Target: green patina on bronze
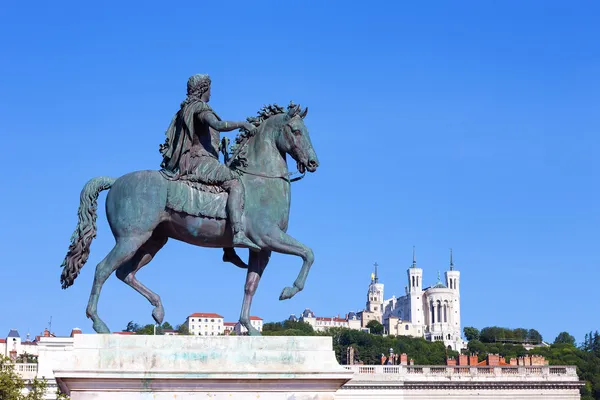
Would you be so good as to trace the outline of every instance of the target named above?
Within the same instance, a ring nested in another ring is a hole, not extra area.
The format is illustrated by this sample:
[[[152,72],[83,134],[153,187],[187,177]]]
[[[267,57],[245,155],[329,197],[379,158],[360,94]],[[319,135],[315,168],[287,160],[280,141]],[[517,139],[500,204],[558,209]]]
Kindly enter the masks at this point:
[[[287,234],[291,197],[289,173],[286,160],[287,153],[296,161],[299,172],[315,172],[319,164],[304,122],[307,110],[292,104],[286,109],[276,105],[263,107],[257,116],[244,122],[222,121],[207,104],[210,97],[210,78],[206,75],[193,75],[188,82],[188,95],[170,124],[165,142],[160,148],[163,159],[161,171],[136,171],[118,178],[100,177],[91,179],[82,190],[78,214],[79,220],[62,267],[61,283],[64,289],[71,286],[89,256],[91,242],[96,234],[96,218],[97,200],[100,192],[109,189],[106,201],[107,218],[116,241],[115,246],[97,266],[87,311],[96,332],[105,334],[110,330],[98,316],[97,307],[101,289],[107,278],[116,270],[116,276],[144,296],[154,307],[152,314],[157,323],[163,323],[164,311],[160,297],[138,281],[135,275],[171,238],[199,246],[225,249],[223,259],[248,270],[240,321],[252,336],[260,334],[250,323],[250,306],[259,281],[273,251],[302,257],[303,265],[293,285],[283,289],[279,300],[291,298],[303,288],[314,257],[312,250]],[[227,142],[221,141],[219,132],[241,129],[230,156],[226,148]],[[248,264],[244,263],[235,252],[236,247],[250,249]],[[226,154],[227,166],[218,162],[219,150]]]

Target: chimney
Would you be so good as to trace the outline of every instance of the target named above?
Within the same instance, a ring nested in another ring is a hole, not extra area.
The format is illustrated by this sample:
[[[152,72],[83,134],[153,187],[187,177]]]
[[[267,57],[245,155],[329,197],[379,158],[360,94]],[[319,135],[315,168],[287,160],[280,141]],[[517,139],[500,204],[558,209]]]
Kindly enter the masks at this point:
[[[46,329],[48,328],[44,329],[43,336],[44,337],[50,337],[50,333],[48,329]]]
[[[451,366],[456,366],[457,364],[457,360],[453,358],[447,358],[446,363],[446,365]]]
[[[458,358],[458,365],[460,366],[464,366],[469,365],[468,356],[463,354],[460,354]]]
[[[516,358],[511,358],[509,362],[510,365],[512,366],[516,366],[518,365],[517,360]]]
[[[74,337],[74,335],[78,334],[82,334],[82,331],[78,328],[73,328],[71,333],[70,336],[70,337]]]
[[[500,358],[499,355],[495,354],[488,354],[486,360],[486,365],[491,366],[498,366],[500,362]]]
[[[400,358],[400,364],[403,365],[407,365],[408,363],[408,358],[406,353],[401,353]]]
[[[477,366],[479,362],[478,360],[478,356],[476,354],[472,354],[469,356],[468,365],[473,366]]]

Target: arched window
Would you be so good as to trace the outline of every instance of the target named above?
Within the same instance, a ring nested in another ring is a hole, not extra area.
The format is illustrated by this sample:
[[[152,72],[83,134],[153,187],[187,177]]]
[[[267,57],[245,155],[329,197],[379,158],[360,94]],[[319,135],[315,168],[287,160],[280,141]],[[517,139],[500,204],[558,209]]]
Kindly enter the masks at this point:
[[[409,324],[405,325],[405,330],[409,330],[409,325],[407,325]]]
[[[412,285],[414,288],[415,284],[415,278],[416,277],[412,276]]]

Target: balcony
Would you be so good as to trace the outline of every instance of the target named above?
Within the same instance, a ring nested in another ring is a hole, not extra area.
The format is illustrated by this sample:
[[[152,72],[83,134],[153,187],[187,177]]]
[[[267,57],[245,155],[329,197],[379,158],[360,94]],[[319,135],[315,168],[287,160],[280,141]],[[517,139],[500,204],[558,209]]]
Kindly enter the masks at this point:
[[[578,378],[575,366],[485,366],[481,367],[461,366],[424,366],[396,365],[392,366],[384,365],[346,365],[343,367],[355,373],[351,382],[407,382],[491,382],[578,382]]]
[[[14,371],[24,379],[29,380],[35,378],[37,375],[38,367],[38,363],[14,363]]]

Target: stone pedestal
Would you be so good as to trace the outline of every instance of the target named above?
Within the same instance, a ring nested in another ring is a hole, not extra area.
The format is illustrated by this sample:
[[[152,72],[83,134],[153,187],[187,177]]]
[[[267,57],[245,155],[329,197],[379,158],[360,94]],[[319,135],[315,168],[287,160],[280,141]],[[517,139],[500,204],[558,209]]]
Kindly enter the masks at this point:
[[[278,400],[282,399],[307,400],[330,400],[335,398],[335,392],[353,377],[353,373],[340,366],[335,358],[330,337],[262,337],[228,336],[207,337],[197,336],[93,335],[76,335],[70,360],[54,367],[55,377],[62,390],[70,394],[72,400],[170,399],[247,399]]]

